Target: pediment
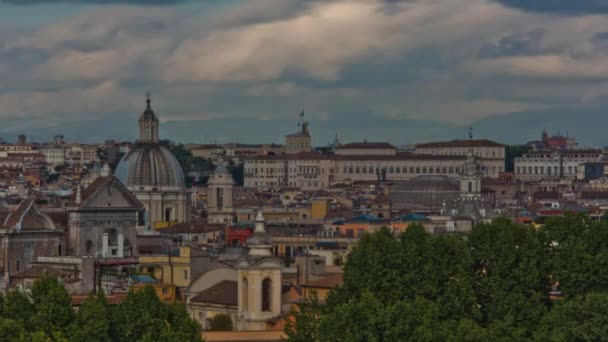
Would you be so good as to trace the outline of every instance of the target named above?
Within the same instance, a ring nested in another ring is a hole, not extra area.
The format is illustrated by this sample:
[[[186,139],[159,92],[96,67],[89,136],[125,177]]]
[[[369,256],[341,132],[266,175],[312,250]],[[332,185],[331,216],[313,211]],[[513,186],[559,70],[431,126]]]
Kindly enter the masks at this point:
[[[110,208],[131,209],[140,209],[143,207],[141,203],[119,180],[114,177],[109,177],[98,184],[94,183],[90,185],[94,189],[87,189],[84,191],[90,193],[80,206],[82,208],[102,208],[106,209]]]

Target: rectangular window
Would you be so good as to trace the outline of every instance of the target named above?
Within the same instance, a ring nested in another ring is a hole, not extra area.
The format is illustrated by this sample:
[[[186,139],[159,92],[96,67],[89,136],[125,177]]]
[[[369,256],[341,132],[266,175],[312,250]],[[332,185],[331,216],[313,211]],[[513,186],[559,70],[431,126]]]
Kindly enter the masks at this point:
[[[183,272],[184,276],[184,280],[188,280],[188,270],[184,270]]]

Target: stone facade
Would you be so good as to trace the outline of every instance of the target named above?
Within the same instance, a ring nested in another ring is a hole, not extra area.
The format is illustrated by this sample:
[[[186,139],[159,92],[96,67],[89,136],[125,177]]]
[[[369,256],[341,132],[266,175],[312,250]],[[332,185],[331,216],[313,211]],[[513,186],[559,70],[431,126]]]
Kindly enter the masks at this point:
[[[143,205],[114,176],[109,177],[99,177],[80,194],[77,194],[75,205],[68,208],[70,229],[69,228],[68,254],[78,256],[90,256],[100,258],[119,258],[137,255],[136,239],[139,213],[143,210]]]
[[[232,176],[226,168],[223,163],[220,163],[208,181],[208,207],[207,209],[208,223],[230,223],[234,222],[235,214],[232,202],[233,202],[233,193],[234,181]]]
[[[287,187],[297,187],[303,190],[317,190],[326,188],[333,184],[338,183],[362,181],[377,181],[383,173],[385,180],[391,182],[402,182],[423,175],[443,175],[457,178],[462,173],[466,157],[462,156],[436,155],[424,155],[409,153],[398,153],[393,156],[377,155],[323,155],[316,153],[300,153],[293,155],[287,155],[261,156],[248,158],[244,160],[245,187],[264,189]],[[496,179],[504,169],[504,159],[479,159],[483,169],[483,177]]]
[[[17,273],[22,272],[28,269],[38,256],[59,256],[65,254],[65,238],[63,229],[57,228],[49,216],[41,211],[35,203],[33,199],[26,199],[19,204],[15,209],[9,212],[0,228],[0,237],[1,241],[0,250],[0,264],[2,267],[3,277],[3,286],[9,286],[11,282],[11,276]]]
[[[602,156],[602,150],[576,150],[534,151],[520,157],[514,159],[514,170],[516,179],[522,181],[536,181],[546,179],[557,179],[561,178],[572,179],[577,179],[579,173],[583,173],[579,178],[584,178],[584,171],[581,166],[586,163],[600,160]]]

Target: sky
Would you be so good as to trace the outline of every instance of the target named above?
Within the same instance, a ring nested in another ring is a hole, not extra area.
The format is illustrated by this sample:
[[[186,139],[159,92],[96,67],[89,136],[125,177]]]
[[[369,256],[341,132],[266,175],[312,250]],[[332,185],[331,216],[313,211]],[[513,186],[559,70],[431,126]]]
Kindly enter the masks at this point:
[[[40,143],[63,133],[69,141],[97,142],[107,139],[128,140],[136,139],[136,120],[145,107],[145,92],[151,92],[153,107],[162,121],[162,137],[182,142],[282,142],[283,136],[297,129],[298,114],[304,110],[316,145],[324,145],[338,136],[341,141],[387,141],[397,144],[466,137],[470,125],[476,137],[493,139],[506,143],[522,143],[539,137],[541,130],[577,137],[583,145],[608,145],[604,127],[608,127],[608,0],[595,0],[148,0],[0,0],[0,121],[0,136],[9,141],[22,132]]]

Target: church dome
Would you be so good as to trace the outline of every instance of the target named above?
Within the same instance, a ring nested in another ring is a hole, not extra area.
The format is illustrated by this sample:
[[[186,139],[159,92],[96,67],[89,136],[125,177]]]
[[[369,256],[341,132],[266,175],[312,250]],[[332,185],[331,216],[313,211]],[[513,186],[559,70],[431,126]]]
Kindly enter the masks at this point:
[[[415,211],[437,211],[442,208],[444,203],[450,203],[461,195],[458,180],[445,176],[434,175],[436,176],[426,175],[415,177],[405,182],[391,187],[389,197],[391,199],[393,208],[398,209],[407,209]]]
[[[146,108],[140,117],[139,122],[139,140],[134,149],[133,149],[123,157],[116,168],[115,175],[123,184],[130,188],[149,187],[172,187],[185,188],[185,179],[183,171],[179,163],[169,150],[159,144],[158,131],[159,121],[154,111],[152,110],[150,96],[146,100]]]
[[[157,144],[139,144],[135,148],[125,155],[118,165],[115,172],[116,177],[124,184],[129,187],[185,187],[185,179],[183,171],[179,163],[169,150]]]

